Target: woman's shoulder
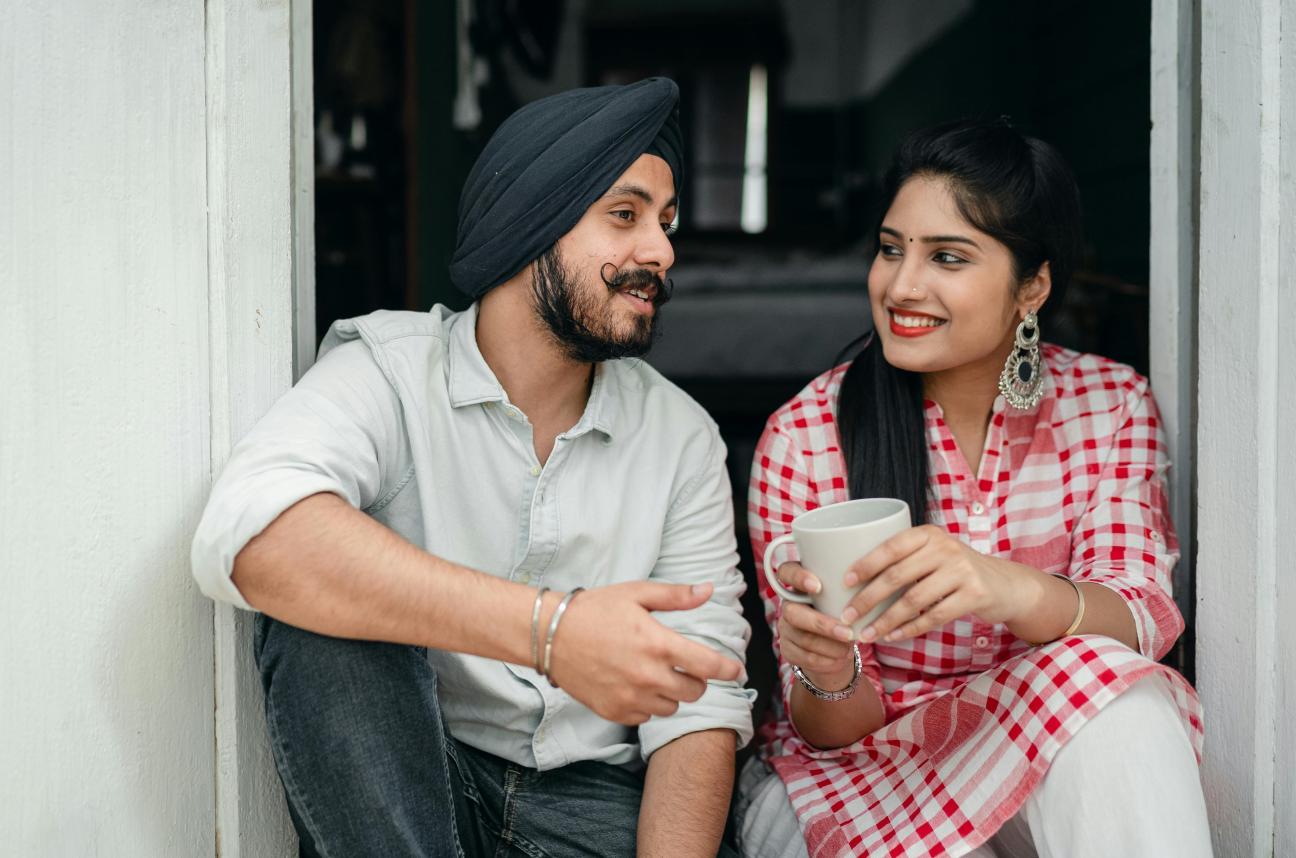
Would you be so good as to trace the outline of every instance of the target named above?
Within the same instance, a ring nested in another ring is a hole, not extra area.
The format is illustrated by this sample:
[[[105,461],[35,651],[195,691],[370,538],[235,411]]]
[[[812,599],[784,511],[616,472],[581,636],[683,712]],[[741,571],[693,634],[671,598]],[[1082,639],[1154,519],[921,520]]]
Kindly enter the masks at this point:
[[[1053,379],[1055,399],[1062,403],[1074,403],[1086,412],[1123,410],[1133,402],[1150,396],[1148,380],[1130,366],[1100,355],[1076,351],[1045,342],[1042,347],[1042,357]]]
[[[767,421],[766,430],[781,433],[794,440],[805,440],[817,433],[831,427],[835,434],[835,411],[838,394],[849,363],[845,363],[828,370],[812,380],[773,413]]]

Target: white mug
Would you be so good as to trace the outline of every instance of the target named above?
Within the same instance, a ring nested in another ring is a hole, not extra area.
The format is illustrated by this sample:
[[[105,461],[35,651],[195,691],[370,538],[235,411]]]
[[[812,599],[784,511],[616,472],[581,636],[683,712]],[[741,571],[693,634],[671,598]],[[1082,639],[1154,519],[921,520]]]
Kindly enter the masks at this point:
[[[850,566],[887,540],[911,527],[910,509],[904,501],[885,498],[853,500],[832,504],[803,513],[793,520],[791,533],[775,538],[766,548],[763,564],[764,573],[771,586],[783,599],[811,605],[824,614],[838,619],[863,584],[848,588],[842,582]],[[822,588],[819,593],[806,594],[790,590],[780,582],[771,564],[774,550],[789,541],[795,541],[802,565],[819,579]],[[897,590],[851,625],[856,634],[878,617],[904,593],[906,587]]]

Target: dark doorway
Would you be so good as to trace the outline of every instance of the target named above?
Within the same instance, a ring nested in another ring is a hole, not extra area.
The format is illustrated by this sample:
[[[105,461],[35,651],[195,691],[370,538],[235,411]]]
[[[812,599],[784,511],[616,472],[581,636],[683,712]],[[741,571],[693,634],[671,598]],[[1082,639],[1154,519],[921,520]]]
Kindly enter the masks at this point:
[[[918,4],[825,0],[527,0],[463,0],[433,4],[403,0],[316,0],[318,331],[335,319],[382,307],[425,309],[438,302],[460,309],[467,302],[447,281],[460,187],[473,160],[500,121],[521,104],[562,89],[665,74],[678,81],[689,148],[675,269],[676,297],[663,317],[664,338],[648,359],[701,402],[717,420],[728,445],[743,571],[754,581],[745,520],[747,478],[752,452],[767,416],[832,361],[869,323],[864,287],[880,177],[895,143],[911,129],[962,116],[1009,116],[1016,126],[1055,143],[1077,172],[1086,214],[1087,250],[1064,312],[1046,338],[1069,347],[1111,356],[1146,374],[1148,366],[1149,6],[1108,0],[1037,3],[1026,0],[955,0]],[[754,634],[749,656],[753,684],[767,693],[773,676],[768,634],[753,586],[746,603]],[[1181,649],[1170,660],[1191,677],[1191,656]]]

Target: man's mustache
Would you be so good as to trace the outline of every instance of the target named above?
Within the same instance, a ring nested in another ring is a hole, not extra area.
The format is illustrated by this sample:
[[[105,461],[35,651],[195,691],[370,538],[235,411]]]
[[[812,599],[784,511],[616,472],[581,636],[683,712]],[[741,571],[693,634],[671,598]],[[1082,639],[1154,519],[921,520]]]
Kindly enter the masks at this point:
[[[635,288],[645,291],[652,290],[652,302],[655,308],[659,308],[670,300],[673,293],[673,280],[668,278],[664,280],[658,275],[650,270],[641,268],[636,269],[618,270],[614,264],[606,263],[600,270],[600,276],[606,286],[612,291],[625,292]],[[610,267],[613,274],[607,273]]]

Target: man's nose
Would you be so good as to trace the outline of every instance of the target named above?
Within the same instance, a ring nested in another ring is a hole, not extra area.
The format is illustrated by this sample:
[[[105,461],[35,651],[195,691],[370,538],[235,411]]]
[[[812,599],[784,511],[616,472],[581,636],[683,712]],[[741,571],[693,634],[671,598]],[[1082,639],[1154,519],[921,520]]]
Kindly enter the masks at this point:
[[[637,266],[650,269],[662,277],[674,263],[674,251],[669,237],[658,223],[645,224],[638,235],[633,259]]]

